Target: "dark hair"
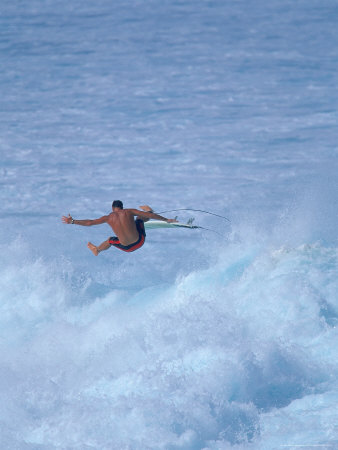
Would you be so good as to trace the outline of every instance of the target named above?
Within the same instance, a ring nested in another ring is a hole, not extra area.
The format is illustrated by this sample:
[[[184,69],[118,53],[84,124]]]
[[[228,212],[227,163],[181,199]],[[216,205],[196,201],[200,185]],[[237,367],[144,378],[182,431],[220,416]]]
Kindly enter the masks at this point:
[[[123,205],[122,201],[118,200],[114,200],[112,204],[112,208],[116,207],[122,209],[123,209]]]

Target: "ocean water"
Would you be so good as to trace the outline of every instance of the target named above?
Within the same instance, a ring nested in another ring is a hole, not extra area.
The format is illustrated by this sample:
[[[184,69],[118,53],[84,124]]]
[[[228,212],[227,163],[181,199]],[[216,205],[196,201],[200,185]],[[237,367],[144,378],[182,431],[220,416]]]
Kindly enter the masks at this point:
[[[0,324],[0,449],[194,450],[311,448],[338,449],[338,243],[336,227],[338,220],[338,94],[338,5],[336,0],[154,0],[96,1],[2,0],[0,7]],[[146,245],[131,255],[111,249],[95,258],[85,245],[90,240],[98,245],[112,233],[106,225],[91,228],[62,225],[60,216],[70,213],[77,219],[96,218],[108,213],[113,199],[121,199],[128,208],[150,203],[154,210],[183,221],[194,218],[196,223],[211,230],[148,230]],[[188,208],[213,212],[231,220],[224,219]]]

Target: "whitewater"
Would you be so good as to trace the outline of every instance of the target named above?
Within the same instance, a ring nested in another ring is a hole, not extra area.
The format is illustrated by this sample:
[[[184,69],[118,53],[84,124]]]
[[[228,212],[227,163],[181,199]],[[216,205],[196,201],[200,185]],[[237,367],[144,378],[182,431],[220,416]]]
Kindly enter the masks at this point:
[[[338,6],[336,0],[236,0],[163,0],[33,1],[3,0],[0,6],[0,253],[0,449],[215,450],[338,449],[338,238],[338,162],[337,131],[338,37],[336,29]],[[112,234],[108,226],[84,227],[63,224],[60,217],[69,213],[76,219],[93,219],[109,213],[114,199],[121,199],[128,208],[148,204],[156,211],[179,210],[164,214],[214,230],[184,229],[148,230],[145,246],[130,255],[112,248],[96,257],[86,247],[88,241],[98,244]],[[211,211],[231,221],[197,211],[182,211],[186,208]]]

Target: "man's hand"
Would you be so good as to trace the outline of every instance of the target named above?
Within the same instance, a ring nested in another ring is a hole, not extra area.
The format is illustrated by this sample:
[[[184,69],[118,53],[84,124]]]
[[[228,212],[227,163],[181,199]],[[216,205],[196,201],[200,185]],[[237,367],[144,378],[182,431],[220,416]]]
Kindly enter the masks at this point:
[[[179,222],[175,219],[167,219],[167,223],[177,223]]]
[[[71,224],[73,220],[73,219],[69,213],[68,216],[69,217],[63,216],[62,217],[62,222],[66,224]]]

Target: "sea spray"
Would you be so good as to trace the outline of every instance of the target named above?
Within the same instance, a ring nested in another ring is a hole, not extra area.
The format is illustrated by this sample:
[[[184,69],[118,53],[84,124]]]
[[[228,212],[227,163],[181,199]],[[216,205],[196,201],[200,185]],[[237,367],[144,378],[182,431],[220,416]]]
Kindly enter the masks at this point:
[[[279,432],[274,427],[274,418],[279,417],[279,427],[283,428],[282,411],[292,411],[292,405],[308,410],[308,398],[321,398],[336,388],[337,365],[335,344],[337,313],[337,250],[316,245],[274,249],[235,243],[222,250],[214,264],[180,277],[171,286],[160,285],[143,289],[136,293],[113,289],[102,297],[73,287],[71,293],[79,296],[75,305],[68,301],[70,279],[50,261],[24,259],[18,267],[19,248],[10,248],[11,257],[3,271],[1,300],[2,334],[2,386],[6,392],[6,401],[1,411],[1,420],[11,431],[14,422],[16,431],[8,441],[20,445],[82,448],[86,445],[96,448],[221,448],[225,446],[261,446]],[[322,440],[331,438],[332,423],[321,432]],[[318,409],[318,413],[334,419],[333,406],[328,405],[329,411]],[[20,421],[13,418],[19,413]]]

